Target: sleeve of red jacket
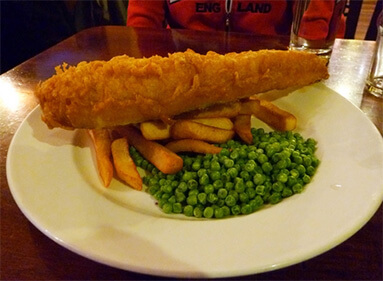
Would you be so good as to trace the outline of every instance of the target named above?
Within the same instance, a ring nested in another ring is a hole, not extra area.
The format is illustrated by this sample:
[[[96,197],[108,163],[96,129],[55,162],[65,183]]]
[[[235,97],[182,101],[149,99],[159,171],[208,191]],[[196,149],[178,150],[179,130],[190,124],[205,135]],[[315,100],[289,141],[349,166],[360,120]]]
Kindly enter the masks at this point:
[[[321,40],[327,38],[330,29],[330,25],[335,24],[331,22],[333,13],[342,12],[340,11],[335,11],[335,0],[312,0],[309,5],[302,18],[299,31],[299,36],[309,40]],[[344,23],[344,18],[341,18],[341,22],[338,26],[338,35],[343,31],[344,33],[343,21]]]
[[[164,27],[165,21],[165,10],[166,0],[129,0],[127,12],[127,26],[140,27],[146,27],[159,28]]]

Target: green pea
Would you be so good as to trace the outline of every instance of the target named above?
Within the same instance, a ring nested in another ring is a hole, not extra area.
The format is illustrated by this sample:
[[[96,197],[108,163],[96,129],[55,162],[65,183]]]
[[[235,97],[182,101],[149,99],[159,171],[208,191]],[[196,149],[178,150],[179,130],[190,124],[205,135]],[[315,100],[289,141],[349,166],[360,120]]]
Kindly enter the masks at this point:
[[[306,168],[301,164],[299,165],[298,165],[296,169],[297,169],[297,170],[301,176],[305,174],[306,172]]]
[[[203,215],[203,213],[204,209],[202,207],[198,206],[196,207],[195,207],[193,211],[193,215],[197,218],[201,218]]]
[[[197,201],[197,196],[195,195],[190,195],[192,196],[188,196],[186,200],[187,204],[193,206],[197,204],[198,200]]]
[[[183,159],[184,166],[188,168],[191,167],[192,163],[193,163],[193,159],[189,157],[185,157],[187,158]]]
[[[256,195],[256,192],[254,187],[247,187],[246,190],[247,196],[248,194],[249,199],[253,199]]]
[[[220,188],[217,193],[218,198],[222,199],[226,198],[226,197],[228,193],[228,191],[224,188]]]
[[[193,195],[197,196],[199,194],[199,190],[197,189],[192,189],[190,190],[189,190],[187,194],[189,195],[187,196],[192,196]]]
[[[230,168],[234,166],[234,161],[232,159],[228,158],[227,158],[225,159],[224,159],[223,163],[226,168]]]
[[[221,172],[221,179],[223,183],[225,183],[229,181],[230,181],[231,177],[225,172]]]
[[[285,169],[287,166],[287,162],[284,158],[283,160],[279,160],[276,164],[276,168],[279,169]]]
[[[189,205],[187,205],[185,206],[183,211],[185,215],[190,217],[193,216],[193,210],[194,210],[193,206]]]
[[[278,163],[278,161],[282,160],[281,154],[280,153],[276,153],[272,155],[271,159],[273,163]]]
[[[222,207],[218,208],[217,207],[214,211],[214,217],[220,219],[218,218],[223,218],[224,216],[224,209],[223,211]]]
[[[298,170],[294,169],[293,168],[290,172],[291,177],[296,179],[297,178],[299,177],[299,173]]]
[[[232,178],[236,178],[238,175],[238,170],[236,168],[232,167],[233,168],[230,168],[227,170],[227,174]]]
[[[178,193],[175,194],[175,197],[177,202],[184,202],[186,198],[185,194],[183,193],[178,192]]]
[[[262,165],[262,170],[266,173],[268,174],[269,173],[273,170],[273,167],[271,163],[269,162],[264,162]]]
[[[282,191],[281,195],[285,198],[285,197],[289,197],[293,195],[293,193],[291,189],[287,187],[285,187]]]
[[[285,149],[283,149],[283,150],[280,154],[281,159],[286,160],[286,159],[290,159],[291,153],[289,150]]]
[[[241,207],[239,205],[235,205],[231,207],[231,213],[234,215],[239,215],[241,212]]]
[[[255,190],[256,192],[256,194],[263,195],[266,193],[265,186],[263,185],[257,185]]]
[[[236,199],[233,195],[229,194],[230,195],[227,195],[225,199],[225,203],[228,207],[232,207],[232,206],[236,205],[237,200]]]
[[[238,176],[235,180],[234,187],[235,191],[239,193],[244,192],[245,188],[245,185],[242,178],[238,178]]]
[[[173,211],[173,213],[182,213],[182,204],[178,202],[176,203],[174,203],[172,207]]]
[[[251,208],[250,204],[244,204],[243,206],[242,204],[241,210],[241,214],[245,214],[243,215],[250,214],[252,211],[252,206]]]
[[[202,168],[198,170],[197,173],[197,177],[200,178],[205,174],[207,174],[207,169],[206,168]]]
[[[208,202],[213,204],[216,203],[217,199],[218,201],[218,196],[214,193],[208,193],[207,196],[207,200]]]
[[[167,180],[174,181],[176,179],[176,175],[174,174],[170,174],[166,175],[166,177]]]
[[[176,203],[176,197],[177,196],[173,195],[169,197],[168,200],[169,203]]]
[[[247,151],[244,149],[240,149],[239,152],[239,157],[244,159],[245,158],[247,157]]]
[[[220,198],[219,197],[215,204],[212,205],[214,206],[215,205],[219,207],[221,207],[225,205],[225,200]]]
[[[154,185],[150,187],[149,188],[148,190],[151,195],[154,195],[159,189],[160,191],[160,189],[159,185]]]
[[[225,148],[224,148],[220,151],[219,155],[222,156],[227,156],[227,158],[230,154],[230,153],[229,149]]]
[[[203,166],[205,169],[209,169],[211,166],[211,161],[207,159],[203,161]]]
[[[206,218],[212,218],[214,214],[214,209],[211,207],[206,207],[203,212],[203,216]]]
[[[213,171],[218,171],[222,168],[221,167],[219,162],[215,160],[216,161],[212,161],[211,164],[210,169]]]
[[[230,158],[235,160],[236,159],[239,157],[239,153],[238,150],[233,150],[230,154]]]
[[[303,158],[300,156],[293,156],[293,162],[298,164],[302,164],[303,162]]]
[[[239,201],[243,203],[247,203],[249,201],[249,197],[247,193],[245,192],[241,192],[243,193],[239,193]]]
[[[147,185],[149,186],[153,186],[158,184],[158,179],[154,178],[145,177],[143,178],[148,180]]]
[[[249,180],[250,179],[250,175],[249,172],[248,172],[245,170],[244,170],[240,172],[240,178],[241,178],[245,181]]]
[[[221,207],[223,211],[224,217],[226,217],[230,216],[231,212],[229,207],[225,205]]]
[[[282,199],[282,197],[280,193],[278,192],[273,192],[268,198],[269,203],[271,204],[275,204],[279,203]]]
[[[253,181],[255,185],[260,185],[264,183],[266,179],[266,177],[262,174],[258,173],[253,176]]]
[[[162,209],[165,213],[169,214],[173,212],[173,204],[169,203],[164,203],[162,207]]]
[[[255,160],[258,156],[256,152],[254,151],[252,151],[248,153],[248,159],[251,160]]]
[[[217,181],[216,179],[213,183],[213,187],[214,185],[215,190],[217,190],[223,187],[224,185],[223,181],[219,179]]]
[[[208,173],[207,175],[206,173],[202,175],[199,179],[199,184],[204,186],[209,184],[210,183],[210,179]]]
[[[211,160],[213,158],[213,154],[207,153],[209,154],[205,154],[203,157],[204,160]]]
[[[291,187],[297,183],[297,181],[298,183],[297,178],[290,176],[289,175],[288,180],[286,184],[286,186]]]
[[[204,192],[207,194],[213,193],[214,191],[214,186],[211,184],[207,184],[209,185],[204,186]]]
[[[306,168],[306,172],[309,176],[313,176],[314,175],[316,170],[313,166],[310,166]]]
[[[282,182],[278,181],[278,182],[273,183],[272,187],[273,191],[277,192],[281,192],[284,188],[284,184]]]
[[[191,179],[187,181],[188,190],[189,189],[197,189],[198,187],[198,183],[195,179]]]
[[[253,181],[249,180],[245,182],[245,187],[248,188],[253,188],[255,185]]]
[[[288,174],[287,176],[286,174],[282,172],[277,175],[277,179],[278,181],[283,183],[287,182],[288,178]]]
[[[312,158],[312,166],[315,168],[319,166],[320,160],[314,156]]]
[[[234,187],[234,183],[232,182],[227,181],[229,182],[225,182],[224,187],[225,185],[225,189],[229,191],[233,189]]]
[[[192,179],[193,179],[193,174],[190,172],[187,171],[183,174],[182,179],[182,180],[186,182]]]
[[[296,183],[298,184],[295,184],[292,188],[292,189],[294,193],[301,193],[303,191],[303,187],[302,184]]]
[[[303,159],[303,164],[306,168],[307,167],[311,166],[312,162],[312,160],[310,156],[304,156]]]
[[[264,202],[261,196],[257,195],[254,199],[250,200],[249,204],[251,207],[253,211],[257,210],[261,208],[263,206]]]
[[[201,162],[199,161],[194,161],[192,164],[192,170],[197,171],[201,168]]]
[[[305,174],[302,178],[303,182],[306,184],[310,182],[311,181],[311,177],[309,175]]]
[[[207,194],[203,192],[201,192],[197,194],[198,203],[202,204],[203,205],[207,204],[206,203]]]
[[[244,167],[244,170],[249,173],[251,173],[253,170],[254,172],[254,170],[256,166],[256,162],[253,160],[248,160]]]
[[[161,199],[163,194],[163,192],[159,190],[160,191],[158,191],[154,194],[154,198],[157,200]]]

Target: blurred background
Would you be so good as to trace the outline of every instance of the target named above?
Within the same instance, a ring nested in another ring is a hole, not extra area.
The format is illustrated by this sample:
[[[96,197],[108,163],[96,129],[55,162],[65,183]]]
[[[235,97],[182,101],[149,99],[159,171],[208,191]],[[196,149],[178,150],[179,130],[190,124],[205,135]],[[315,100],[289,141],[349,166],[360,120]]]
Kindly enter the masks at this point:
[[[1,36],[1,48],[0,73],[5,72],[17,65],[74,34],[86,28],[103,25],[125,25],[128,4],[128,0],[47,0],[43,1],[35,0],[0,0]],[[349,0],[345,12],[347,19],[348,30],[345,38],[354,39],[362,39],[374,40],[374,33],[367,36],[370,25],[374,20],[374,12],[377,1],[383,2],[383,0]]]
[[[105,25],[126,25],[126,19],[128,0],[47,0],[43,1],[37,0],[0,0],[1,30],[1,54],[0,69],[2,73],[8,70],[39,53],[78,32],[84,29],[96,26]]]

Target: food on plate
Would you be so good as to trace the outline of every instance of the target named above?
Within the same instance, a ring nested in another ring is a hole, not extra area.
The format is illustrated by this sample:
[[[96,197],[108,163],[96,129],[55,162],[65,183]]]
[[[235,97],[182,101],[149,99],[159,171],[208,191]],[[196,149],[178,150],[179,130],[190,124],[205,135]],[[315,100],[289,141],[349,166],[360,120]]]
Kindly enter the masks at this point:
[[[276,204],[288,197],[302,192],[307,184],[310,183],[320,163],[315,154],[317,142],[311,138],[305,139],[298,133],[277,131],[266,132],[265,130],[252,128],[251,132],[253,136],[253,144],[247,145],[238,140],[231,140],[224,144],[220,144],[221,151],[217,154],[182,154],[184,168],[175,175],[165,175],[154,170],[149,170],[143,181],[147,188],[147,192],[153,196],[164,213],[173,214],[179,214],[199,218],[222,218],[231,216],[251,214],[266,205]],[[142,164],[142,157],[133,147],[131,154],[134,160],[141,168],[146,169]]]
[[[198,118],[190,120],[192,121],[206,125],[219,128],[228,130],[232,130],[234,125],[230,118],[225,117],[213,117],[209,118]]]
[[[296,117],[292,114],[278,107],[272,103],[268,101],[260,99],[256,97],[251,97],[246,101],[242,102],[240,114],[251,114],[253,115],[273,128],[280,131],[290,131],[296,128],[297,121]]]
[[[138,190],[142,190],[142,179],[140,175],[137,170],[136,166],[129,153],[129,147],[128,142],[126,138],[120,138],[113,141],[111,145],[114,166],[116,170],[118,177],[125,182],[134,189]]]
[[[173,139],[197,139],[212,143],[223,143],[233,138],[235,133],[234,130],[228,130],[215,127],[196,122],[189,120],[178,120],[171,126],[170,130],[170,134]]]
[[[170,138],[170,125],[160,120],[156,120],[152,121],[148,121],[140,123],[140,130],[143,136],[148,140],[162,140]]]
[[[108,187],[113,177],[114,170],[111,158],[111,145],[112,141],[108,130],[104,129],[95,129],[91,130],[87,130],[92,140],[93,145],[95,152],[98,171],[102,181],[105,187]]]
[[[103,181],[105,186],[108,186],[113,176],[113,166],[110,159],[110,152],[111,136],[115,139],[124,136],[131,136],[133,142],[142,144],[142,146],[148,150],[152,149],[160,151],[164,150],[161,144],[152,142],[146,143],[138,140],[154,141],[158,141],[166,144],[165,147],[176,153],[183,152],[189,152],[207,154],[217,154],[222,149],[215,144],[214,145],[200,139],[218,142],[224,142],[234,137],[234,132],[244,143],[251,144],[253,141],[251,131],[251,115],[245,115],[239,114],[231,119],[226,117],[193,119],[180,120],[182,119],[173,120],[170,125],[159,120],[153,121],[149,121],[137,124],[135,128],[130,125],[119,127],[112,129],[98,129],[88,130],[93,138],[95,149],[98,154],[99,162],[98,166],[100,175],[105,174]],[[286,117],[286,112],[275,106],[266,111],[264,117],[267,119],[281,121],[283,124],[278,127],[283,127],[284,118]],[[156,159],[156,161],[151,161],[154,167],[158,166],[164,173],[177,172],[181,167],[181,163],[176,170],[169,169],[169,162]],[[252,112],[251,106],[248,105],[249,100],[245,100],[240,103],[237,112],[244,111]],[[175,124],[175,129],[180,131],[181,139],[172,138],[171,129]],[[156,154],[148,159],[152,159],[161,154]],[[165,151],[164,153],[171,159],[172,157]],[[94,136],[97,136],[97,142],[95,142]],[[212,110],[219,114],[220,111]],[[271,118],[266,117],[271,114]],[[210,111],[208,108],[205,112]],[[141,151],[144,149],[139,147]],[[228,110],[224,109],[225,113]]]
[[[35,92],[42,110],[42,118],[49,128],[59,127],[68,129],[85,128],[89,129],[111,127],[154,120],[167,120],[176,115],[198,109],[203,109],[216,104],[223,104],[232,102],[271,90],[305,86],[328,77],[327,60],[312,54],[296,51],[261,50],[227,54],[223,55],[213,52],[202,55],[188,50],[171,54],[167,57],[155,56],[138,59],[124,55],[115,57],[108,61],[81,62],[76,66],[63,65],[56,67],[56,74],[38,85]]]
[[[220,152],[222,148],[219,147],[201,140],[191,139],[183,139],[181,140],[177,140],[171,141],[164,146],[176,153],[181,152],[191,152],[203,154],[216,154]]]
[[[253,136],[251,132],[251,115],[249,114],[238,114],[234,119],[234,130],[238,135],[241,139],[243,141],[247,144],[252,144],[253,140]]]
[[[306,184],[310,183],[321,161],[315,155],[317,141],[310,138],[304,139],[300,134],[284,130],[287,128],[285,120],[288,113],[266,102],[264,117],[271,114],[274,126],[284,129],[283,130],[267,132],[263,129],[251,128],[251,114],[239,114],[229,120],[233,123],[233,128],[228,130],[211,126],[214,122],[207,120],[202,123],[195,122],[195,119],[176,119],[173,124],[169,125],[170,137],[165,140],[155,141],[146,139],[141,132],[141,125],[127,125],[113,128],[110,135],[115,139],[111,146],[114,166],[119,178],[135,189],[142,190],[145,183],[145,191],[152,195],[163,212],[169,214],[181,214],[198,218],[214,218],[218,219],[233,216],[250,214],[269,204],[277,204],[285,198],[302,192]],[[222,143],[209,143],[198,138],[217,134],[217,130],[235,132],[236,136],[232,136]],[[254,113],[254,107],[259,111],[259,99],[241,101],[240,112]],[[189,132],[187,138],[177,139],[172,136],[172,129],[178,127],[180,132]],[[137,171],[137,166],[145,170],[143,178]],[[92,131],[109,132],[105,129]]]
[[[104,185],[109,186],[115,169],[118,177],[136,190],[141,190],[145,184],[146,190],[158,200],[158,204],[165,213],[183,213],[188,216],[217,218],[254,212],[265,204],[276,204],[284,198],[302,191],[304,185],[311,181],[319,162],[314,153],[316,142],[291,132],[297,126],[295,116],[271,103],[253,96],[267,91],[305,86],[328,77],[326,60],[312,54],[301,52],[268,50],[233,53],[222,55],[212,52],[202,55],[190,50],[171,54],[167,57],[156,56],[138,59],[126,56],[119,56],[107,61],[82,62],[75,66],[62,65],[56,68],[56,75],[39,84],[35,92],[42,110],[42,118],[49,128],[88,129],[96,154],[97,166]],[[250,128],[253,115],[278,131],[267,133],[260,129]],[[147,170],[143,179],[136,167]]]
[[[162,172],[165,174],[174,174],[181,170],[183,166],[183,162],[182,158],[167,148],[160,144],[156,142],[145,139],[141,134],[139,130],[132,126],[127,125],[129,126],[119,127],[115,129],[122,137],[127,137],[128,143],[135,147],[145,158]]]
[[[241,105],[240,101],[234,101],[236,102],[231,102],[220,104],[214,104],[210,106],[200,109],[198,109],[186,112],[176,116],[176,119],[188,119],[217,118],[230,118],[234,117],[239,114],[240,108],[241,110]]]

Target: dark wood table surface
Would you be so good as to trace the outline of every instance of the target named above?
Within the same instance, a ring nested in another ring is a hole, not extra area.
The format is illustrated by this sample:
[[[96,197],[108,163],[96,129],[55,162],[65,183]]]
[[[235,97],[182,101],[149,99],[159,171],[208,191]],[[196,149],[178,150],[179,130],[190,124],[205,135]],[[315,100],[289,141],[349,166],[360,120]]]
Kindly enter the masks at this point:
[[[64,62],[75,64],[84,60],[109,59],[116,55],[126,54],[137,57],[148,56],[155,54],[165,55],[169,52],[183,51],[189,48],[202,53],[212,50],[222,53],[231,51],[254,50],[265,48],[285,49],[289,38],[263,38],[242,34],[211,33],[181,30],[165,30],[135,29],[121,26],[88,28],[21,64],[0,76],[0,145],[1,225],[1,265],[0,276],[2,280],[96,280],[163,279],[160,277],[150,276],[109,267],[87,259],[59,246],[34,227],[21,212],[12,197],[6,178],[6,158],[9,145],[15,132],[24,118],[38,104],[32,93],[36,83],[49,77],[54,73],[54,67]],[[248,276],[241,277],[242,279],[267,280],[383,280],[382,233],[383,221],[382,217],[383,209],[382,204],[373,217],[353,236],[334,248],[314,258],[292,266],[274,271]],[[337,39],[329,64],[330,78],[324,83],[330,88],[336,91],[362,110],[383,135],[383,100],[364,92],[364,83],[369,67],[375,42],[370,41],[348,40]]]

